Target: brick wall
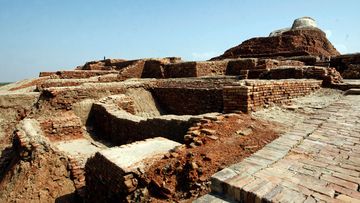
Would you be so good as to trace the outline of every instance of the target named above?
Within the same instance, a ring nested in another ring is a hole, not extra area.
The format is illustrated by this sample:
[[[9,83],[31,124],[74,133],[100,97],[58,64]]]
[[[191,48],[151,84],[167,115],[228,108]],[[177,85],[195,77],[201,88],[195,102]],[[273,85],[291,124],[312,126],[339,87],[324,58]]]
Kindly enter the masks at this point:
[[[87,99],[99,99],[103,97],[115,94],[122,94],[126,92],[126,86],[119,84],[120,85],[96,84],[90,84],[90,83],[85,86],[50,88],[44,89],[41,94],[39,103],[40,107],[50,108],[57,109],[65,109],[70,110],[73,104],[82,100]]]
[[[227,65],[228,61],[205,61],[201,62],[187,62],[170,64],[166,64],[163,68],[163,74],[165,78],[170,78],[191,77],[211,76],[218,75],[224,75]]]
[[[289,80],[267,81],[263,80],[259,81],[253,80],[247,80],[244,85],[232,86],[228,86],[223,88],[223,94],[224,110],[225,112],[238,111],[248,112],[265,106],[271,103],[287,103],[293,98],[306,95],[320,88],[322,81],[318,80]]]
[[[354,64],[360,64],[360,53],[355,53],[357,54],[349,54],[332,57],[330,61],[330,65],[331,67],[335,67],[340,73],[342,73],[349,68],[349,65]]]
[[[292,60],[285,60],[265,59],[249,58],[247,58],[243,59],[229,60],[226,71],[226,75],[241,75],[242,71],[246,70],[250,70],[252,71],[256,70],[258,72],[267,70],[281,66],[303,66],[304,64],[303,62]]]
[[[113,74],[118,73],[118,71],[114,71],[98,70],[75,70],[73,71],[66,71],[48,72],[40,72],[39,77],[51,76],[62,79],[74,79],[87,78],[109,74]]]
[[[100,136],[101,139],[107,140],[116,145],[126,144],[128,143],[158,136],[163,137],[180,142],[183,142],[183,137],[186,133],[189,127],[195,122],[199,121],[199,118],[175,116],[162,116],[147,118],[132,115],[124,111],[119,110],[118,107],[95,103],[92,108],[89,119],[89,124],[93,125],[96,134]]]
[[[186,114],[195,115],[212,112],[221,112],[223,107],[222,100],[222,88],[188,88],[176,87],[170,88],[164,87],[162,88],[155,88],[151,91],[154,97],[164,111],[169,114],[184,115]]]
[[[137,180],[132,173],[126,174],[110,161],[100,153],[96,153],[93,157],[89,158],[87,162],[85,167],[86,181],[86,186],[88,189],[87,197],[87,201],[92,202],[119,202],[119,200],[124,200],[128,194],[136,189],[138,184]]]
[[[238,80],[234,77],[230,76],[230,77],[198,78],[186,79],[186,78],[158,80],[153,84],[151,91],[154,98],[164,111],[168,114],[184,115],[186,114],[195,115],[212,112],[222,112],[223,105],[222,102],[222,87],[236,83]]]
[[[360,79],[360,64],[350,64],[346,70],[342,73],[342,76],[347,79]]]
[[[48,115],[45,117],[38,118],[41,128],[45,136],[49,138],[51,141],[66,140],[70,140],[79,138],[83,137],[82,123],[79,117],[75,115],[72,111],[65,111],[63,112],[59,111],[52,115]]]

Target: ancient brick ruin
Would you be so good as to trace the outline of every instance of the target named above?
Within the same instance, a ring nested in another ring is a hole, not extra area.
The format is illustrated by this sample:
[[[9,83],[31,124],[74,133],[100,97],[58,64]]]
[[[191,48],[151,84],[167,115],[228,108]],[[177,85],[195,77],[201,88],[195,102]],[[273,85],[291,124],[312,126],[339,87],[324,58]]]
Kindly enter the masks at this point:
[[[74,70],[40,73],[39,78],[5,86],[0,89],[1,135],[3,139],[1,143],[0,174],[0,200],[15,199],[20,201],[121,202],[174,201],[219,202],[223,201],[268,202],[275,201],[286,202],[296,197],[300,201],[311,200],[318,201],[359,200],[360,160],[359,130],[358,123],[344,124],[338,132],[344,139],[316,134],[325,131],[335,120],[327,120],[332,112],[357,112],[349,107],[353,100],[346,99],[333,107],[307,113],[302,124],[285,128],[278,123],[257,118],[251,114],[274,106],[291,109],[295,98],[301,98],[323,89],[338,89],[351,94],[358,94],[359,83],[342,79],[358,79],[360,75],[360,54],[341,55],[326,38],[325,33],[319,29],[311,18],[302,18],[295,21],[292,28],[274,31],[269,37],[254,38],[228,50],[222,55],[207,61],[183,61],[180,57],[152,58],[134,60],[110,59],[88,62]],[[315,163],[300,155],[301,165],[288,166],[291,160],[296,160],[296,153],[310,153],[312,145],[322,153],[319,141],[330,144],[326,149],[340,154],[346,160],[334,166],[321,160]],[[300,174],[287,179],[275,170],[290,173],[288,169]],[[310,171],[326,175],[305,174],[303,167],[313,167]],[[353,116],[340,115],[346,120],[356,120]],[[345,129],[355,126],[353,135]],[[308,185],[299,183],[302,177]],[[330,167],[327,172],[320,167]],[[335,149],[338,142],[344,143]],[[29,170],[33,172],[29,181]]]

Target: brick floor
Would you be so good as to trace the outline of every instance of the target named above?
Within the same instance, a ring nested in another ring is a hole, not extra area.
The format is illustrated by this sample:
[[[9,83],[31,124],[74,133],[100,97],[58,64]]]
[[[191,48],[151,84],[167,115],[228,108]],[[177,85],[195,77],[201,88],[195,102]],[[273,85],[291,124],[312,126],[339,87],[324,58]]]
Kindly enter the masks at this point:
[[[360,96],[350,95],[324,109],[318,110],[316,114],[291,131],[283,135],[248,158],[217,173],[212,178],[212,193],[237,201],[248,202],[360,202],[360,194],[359,190],[360,180]],[[211,194],[196,201],[201,202],[207,201],[218,202],[226,201],[217,197],[212,199]]]

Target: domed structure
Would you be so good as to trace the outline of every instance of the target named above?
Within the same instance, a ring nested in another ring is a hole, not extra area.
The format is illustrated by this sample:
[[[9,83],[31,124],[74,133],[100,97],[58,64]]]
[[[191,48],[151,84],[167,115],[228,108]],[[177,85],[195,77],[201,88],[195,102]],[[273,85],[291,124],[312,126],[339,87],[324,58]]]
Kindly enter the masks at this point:
[[[327,38],[324,32],[318,28],[315,20],[309,17],[302,17],[294,20],[292,27],[276,30],[270,33],[269,37],[256,37],[245,41],[239,45],[231,48],[226,51],[221,55],[213,58],[210,60],[219,60],[231,58],[262,58],[266,57],[270,58],[283,57],[306,56],[314,56],[325,57],[336,56],[340,54]]]
[[[294,21],[291,29],[295,29],[310,28],[317,28],[317,26],[316,22],[313,18],[309,17],[303,17],[301,18],[295,19]]]

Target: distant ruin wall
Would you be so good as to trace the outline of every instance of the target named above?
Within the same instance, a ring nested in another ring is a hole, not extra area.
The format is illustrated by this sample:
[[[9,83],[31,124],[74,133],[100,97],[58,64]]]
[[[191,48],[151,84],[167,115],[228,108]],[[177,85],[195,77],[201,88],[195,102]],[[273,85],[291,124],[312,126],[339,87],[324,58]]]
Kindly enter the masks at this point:
[[[209,62],[211,61],[195,62],[186,62],[165,64],[158,61],[147,61],[145,65],[143,73],[141,77],[146,78],[173,78],[196,77],[209,76],[220,75],[224,75],[226,70],[227,65],[227,61],[215,61]]]
[[[339,71],[343,77],[343,78],[348,79],[360,79],[360,53],[356,53],[358,54],[352,54],[342,55],[334,57],[332,57],[330,63],[331,67],[335,67],[337,71]]]
[[[301,96],[304,96],[320,88],[322,81],[316,80],[292,80],[266,81],[262,80],[262,81],[251,80],[247,81],[245,86],[230,86],[224,87],[223,92],[224,112],[240,111],[247,112],[260,108],[272,103],[288,103],[290,99]]]
[[[119,72],[117,71],[96,70],[91,70],[84,71],[80,70],[76,70],[74,71],[66,71],[48,72],[40,72],[39,77],[51,76],[55,78],[64,79],[76,79],[87,78],[109,74],[116,74]]]

